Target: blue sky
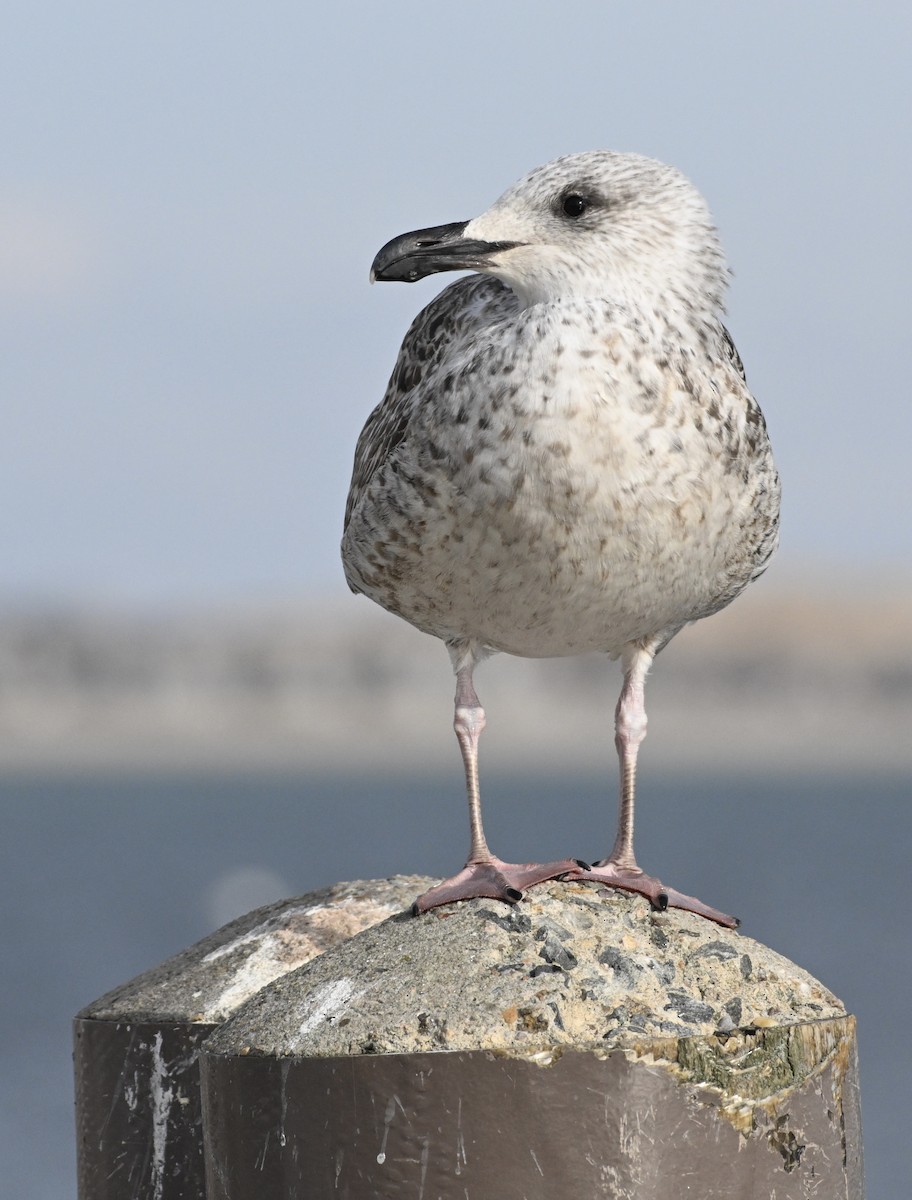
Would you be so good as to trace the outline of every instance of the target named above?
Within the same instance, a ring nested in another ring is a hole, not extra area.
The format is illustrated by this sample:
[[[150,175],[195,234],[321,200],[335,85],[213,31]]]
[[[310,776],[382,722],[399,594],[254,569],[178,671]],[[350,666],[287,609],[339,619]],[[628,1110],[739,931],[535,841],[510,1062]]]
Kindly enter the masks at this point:
[[[912,553],[909,453],[912,431],[906,372],[910,247],[910,9],[898,3],[492,3],[307,6],[296,3],[17,3],[7,12],[0,62],[0,371],[5,433],[0,440],[0,603],[81,599],[146,604],[346,594],[336,550],[355,437],[383,389],[404,329],[442,282],[368,287],[367,270],[378,246],[400,231],[477,214],[524,171],[561,153],[599,147],[642,151],[675,163],[707,194],[735,273],[728,320],[770,425],[785,487],[781,572],[833,565],[857,573],[907,567]]]

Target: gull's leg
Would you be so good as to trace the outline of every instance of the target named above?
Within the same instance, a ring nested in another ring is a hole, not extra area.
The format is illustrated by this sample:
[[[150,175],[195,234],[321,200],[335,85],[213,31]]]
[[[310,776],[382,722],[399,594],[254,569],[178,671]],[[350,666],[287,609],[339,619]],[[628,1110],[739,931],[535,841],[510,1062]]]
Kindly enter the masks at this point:
[[[659,879],[645,874],[637,864],[634,852],[634,817],[638,750],[646,734],[647,724],[644,693],[645,678],[658,647],[654,645],[629,644],[623,656],[624,681],[616,710],[615,740],[620,770],[620,790],[617,831],[611,854],[588,871],[576,870],[568,878],[589,880],[645,895],[658,910],[674,907],[691,911],[730,928],[737,927],[738,921],[692,897],[664,886]]]
[[[483,828],[478,771],[478,744],[480,736],[486,725],[486,717],[473,685],[473,663],[457,670],[457,683],[455,701],[454,728],[460,748],[465,774],[470,826],[470,847],[468,864],[488,864],[492,859]]]
[[[579,870],[579,863],[569,859],[543,864],[513,864],[504,862],[490,852],[483,828],[478,771],[478,741],[487,721],[473,684],[473,671],[478,659],[470,653],[460,653],[461,647],[450,647],[456,669],[456,687],[454,727],[459,744],[465,772],[470,828],[470,847],[468,859],[462,871],[419,897],[413,906],[416,914],[452,901],[477,897],[487,897],[513,904],[522,899],[522,889],[547,880],[560,877],[570,870]]]
[[[607,861],[621,869],[639,872],[634,853],[633,842],[637,760],[640,746],[646,735],[647,725],[644,690],[646,675],[653,659],[652,653],[639,647],[628,647],[624,657],[624,681],[615,714],[615,744],[619,759],[620,777],[618,824],[614,845]]]

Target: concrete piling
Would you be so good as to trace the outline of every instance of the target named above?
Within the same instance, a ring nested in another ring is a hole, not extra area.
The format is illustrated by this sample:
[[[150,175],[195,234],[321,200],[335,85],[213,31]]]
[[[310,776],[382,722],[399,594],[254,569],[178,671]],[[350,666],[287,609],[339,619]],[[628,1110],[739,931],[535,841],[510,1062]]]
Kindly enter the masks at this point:
[[[401,876],[386,880],[344,883],[260,908],[234,921],[183,952],[117,988],[85,1007],[74,1020],[74,1050],[79,1200],[205,1200],[204,1154],[198,1052],[207,1037],[264,986],[324,952],[328,948],[409,905],[416,894],[435,882],[425,877]]]
[[[794,1200],[812,1195],[861,1200],[863,1186],[854,1020],[827,989],[796,965],[748,938],[677,910],[656,914],[643,899],[584,885],[553,883],[531,890],[515,909],[478,899],[416,918],[404,913],[372,927],[257,993],[205,1041],[201,1054],[208,1200],[399,1199],[551,1200],[558,1194],[624,1199]]]
[[[87,1006],[75,1019],[79,1200],[406,1200],[551,1200],[559,1194],[639,1200],[800,1200],[863,1200],[862,1149],[854,1020],[828,990],[799,967],[751,939],[680,911],[654,912],[642,898],[585,884],[543,884],[513,908],[488,900],[467,901],[414,918],[408,905],[432,880],[399,878],[341,885],[257,910]]]

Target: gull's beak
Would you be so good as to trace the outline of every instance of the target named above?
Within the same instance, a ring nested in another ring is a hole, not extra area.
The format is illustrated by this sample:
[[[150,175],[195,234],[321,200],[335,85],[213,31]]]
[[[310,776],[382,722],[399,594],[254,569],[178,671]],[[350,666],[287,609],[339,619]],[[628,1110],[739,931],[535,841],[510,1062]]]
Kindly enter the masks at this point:
[[[395,281],[414,282],[432,273],[460,270],[482,270],[491,265],[491,257],[520,243],[506,241],[491,242],[463,237],[468,222],[458,222],[407,233],[391,240],[378,252],[371,266],[370,281]]]

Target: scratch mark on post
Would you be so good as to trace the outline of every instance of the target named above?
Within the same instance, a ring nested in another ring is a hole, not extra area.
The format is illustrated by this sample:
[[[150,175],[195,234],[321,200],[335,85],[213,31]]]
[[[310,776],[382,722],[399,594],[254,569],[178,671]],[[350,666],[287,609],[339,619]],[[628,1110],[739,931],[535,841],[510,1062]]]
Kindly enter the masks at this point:
[[[464,1135],[462,1129],[461,1122],[462,1102],[460,1096],[457,1102],[457,1145],[455,1171],[456,1176],[461,1176],[462,1166],[467,1164],[467,1159]]]
[[[146,1186],[149,1175],[149,1163],[152,1152],[152,1135],[151,1130],[146,1140],[144,1153],[141,1160],[138,1156],[133,1157],[129,1168],[128,1179],[132,1187],[131,1200],[142,1200],[143,1193],[147,1191]]]
[[[530,1148],[530,1154],[536,1167],[538,1170],[540,1175],[544,1178],[544,1173],[533,1149]]]
[[[279,1142],[283,1148],[286,1144],[285,1126],[287,1114],[287,1082],[291,1061],[288,1057],[282,1060],[280,1070],[280,1104],[281,1102],[280,1115]]]
[[[422,1148],[420,1159],[421,1170],[420,1185],[418,1200],[423,1200],[429,1156],[429,1138],[424,1138]]]
[[[271,1131],[267,1131],[264,1142],[261,1154],[258,1157],[255,1164],[255,1168],[261,1172],[264,1170],[265,1163]]]
[[[126,1150],[122,1150],[119,1154],[114,1157],[114,1164],[111,1171],[105,1176],[106,1181],[111,1180],[122,1168],[127,1155]]]
[[[123,1065],[116,1085],[112,1090],[112,1100],[100,1136],[98,1145],[99,1151],[103,1149],[105,1133],[113,1115],[122,1091],[126,1094],[125,1078],[130,1065],[134,1047],[137,1037],[137,1030],[130,1030],[130,1039],[124,1051]],[[134,1085],[136,1082],[136,1072],[134,1072]]]

